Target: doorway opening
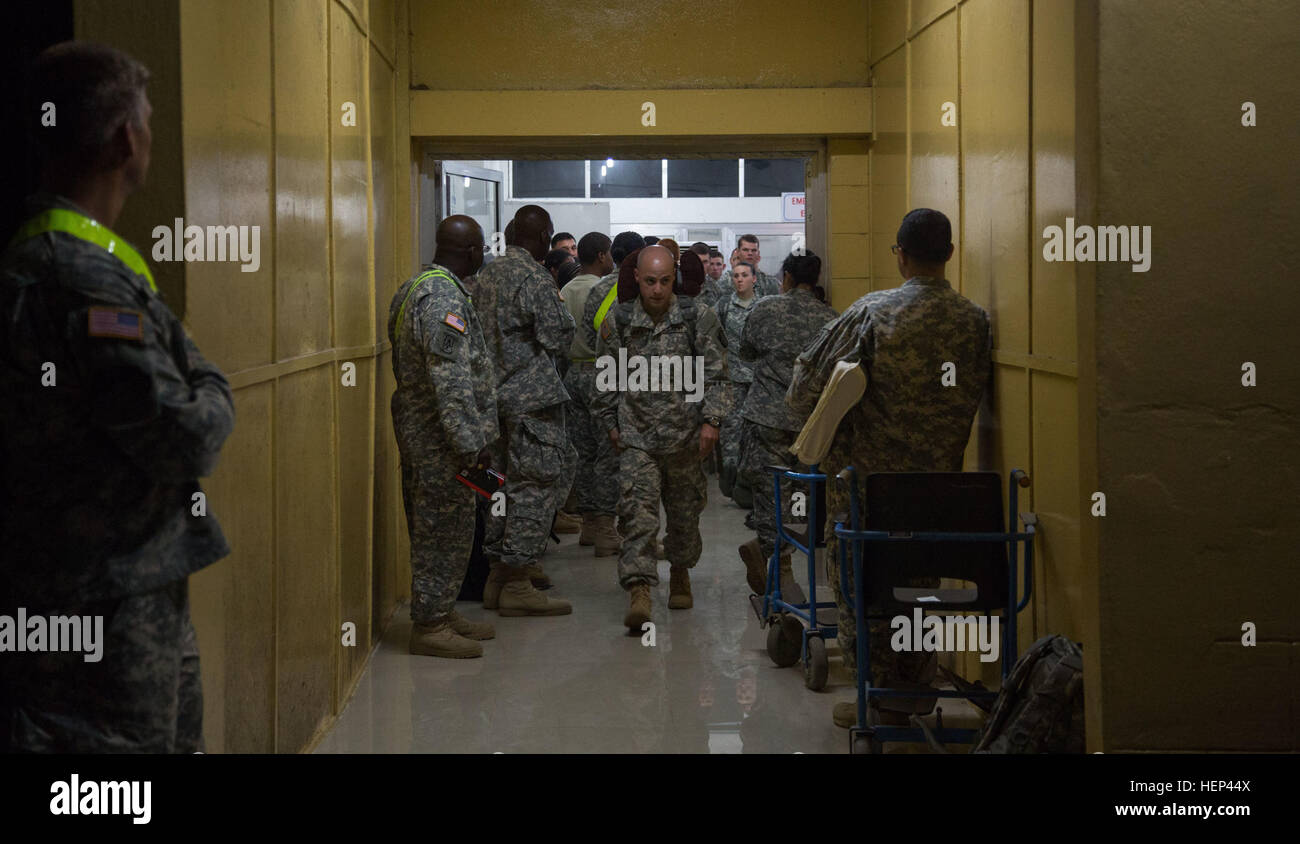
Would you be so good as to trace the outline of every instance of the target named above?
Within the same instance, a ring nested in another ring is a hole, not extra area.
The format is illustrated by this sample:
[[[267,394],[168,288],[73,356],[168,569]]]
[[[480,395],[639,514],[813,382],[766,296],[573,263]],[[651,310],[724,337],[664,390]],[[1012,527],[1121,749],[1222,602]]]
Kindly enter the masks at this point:
[[[824,142],[809,140],[774,151],[769,144],[738,145],[733,141],[721,152],[682,148],[679,142],[663,148],[599,148],[590,142],[542,152],[519,143],[450,146],[428,139],[420,142],[414,194],[418,219],[417,264],[427,263],[433,253],[437,222],[453,214],[468,214],[480,223],[489,242],[494,232],[501,232],[520,206],[537,203],[551,214],[555,232],[570,232],[576,239],[593,230],[612,236],[626,230],[675,240],[683,249],[702,241],[729,258],[741,235],[756,235],[760,241],[760,270],[778,276],[783,258],[800,246],[821,256],[823,285],[830,288]]]

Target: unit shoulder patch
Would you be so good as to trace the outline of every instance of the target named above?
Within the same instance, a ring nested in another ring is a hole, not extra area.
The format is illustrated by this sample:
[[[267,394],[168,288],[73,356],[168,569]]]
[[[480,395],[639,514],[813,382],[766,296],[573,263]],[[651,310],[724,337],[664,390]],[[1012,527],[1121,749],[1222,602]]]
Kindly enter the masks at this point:
[[[88,336],[102,338],[125,339],[143,341],[144,316],[142,311],[125,308],[106,306],[92,306],[88,312]]]
[[[430,347],[432,353],[447,359],[456,359],[458,347],[464,338],[463,329],[453,328],[449,323],[439,324],[439,329]]]

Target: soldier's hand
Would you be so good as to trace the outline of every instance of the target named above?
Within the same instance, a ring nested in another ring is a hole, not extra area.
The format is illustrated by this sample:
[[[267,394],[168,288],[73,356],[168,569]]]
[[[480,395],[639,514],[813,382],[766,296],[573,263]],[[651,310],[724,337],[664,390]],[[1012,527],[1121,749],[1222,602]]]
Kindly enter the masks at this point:
[[[716,445],[719,438],[719,429],[707,423],[701,425],[700,434],[700,455],[701,459],[707,457]]]
[[[609,437],[617,452],[622,450],[620,436],[619,428],[612,428],[609,433]]]

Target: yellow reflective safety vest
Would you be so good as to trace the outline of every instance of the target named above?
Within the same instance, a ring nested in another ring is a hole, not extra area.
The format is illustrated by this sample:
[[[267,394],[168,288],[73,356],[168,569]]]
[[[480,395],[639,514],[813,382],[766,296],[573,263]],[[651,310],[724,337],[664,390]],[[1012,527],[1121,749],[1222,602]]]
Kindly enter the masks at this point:
[[[466,298],[472,306],[472,297],[457,278],[452,274],[440,268],[436,268],[422,273],[411,285],[399,308],[396,325],[395,338],[400,340],[405,323],[405,313],[410,299],[416,290],[429,278],[437,277],[451,282]]]
[[[141,255],[128,243],[116,233],[92,219],[74,211],[63,209],[48,209],[31,218],[21,226],[10,242],[10,246],[48,232],[62,232],[100,247],[118,259],[130,270],[146,279],[153,290],[157,292],[156,284],[150,270]]]

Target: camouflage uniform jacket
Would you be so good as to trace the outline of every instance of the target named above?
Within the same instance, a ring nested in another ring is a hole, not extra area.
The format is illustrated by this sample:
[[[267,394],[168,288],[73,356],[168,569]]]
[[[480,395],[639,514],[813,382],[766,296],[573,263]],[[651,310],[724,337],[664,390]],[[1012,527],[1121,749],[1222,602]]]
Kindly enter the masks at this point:
[[[865,370],[868,382],[863,399],[844,417],[823,467],[830,472],[852,464],[859,473],[902,471],[960,471],[971,425],[991,378],[991,334],[988,316],[982,308],[954,291],[945,279],[914,277],[898,288],[866,294],[822,330],[815,340],[797,359],[786,403],[805,418],[812,410],[837,362],[857,360]],[[955,386],[943,386],[940,379],[947,361],[956,365]]]
[[[734,292],[724,298],[714,306],[722,331],[728,355],[728,368],[730,379],[737,383],[749,383],[753,381],[753,371],[752,364],[739,356],[742,335],[747,322],[760,299],[756,293],[747,301],[743,300]]]
[[[760,269],[757,274],[754,289],[757,296],[763,297],[781,294],[781,279],[768,274]],[[731,269],[727,269],[715,284],[715,292],[719,298],[735,291]]]
[[[498,412],[503,416],[515,416],[566,402],[570,398],[554,365],[557,359],[568,353],[575,329],[573,320],[548,272],[522,247],[508,246],[504,255],[486,266],[467,283],[482,323],[483,336],[495,365]]]
[[[709,308],[699,308],[687,297],[676,297],[657,324],[645,310],[639,299],[615,307],[620,313],[614,313],[603,323],[597,347],[597,391],[594,412],[600,428],[607,433],[618,427],[622,445],[658,455],[678,451],[692,442],[706,418],[723,417],[730,411],[731,395],[723,349],[718,341],[717,317]],[[687,390],[618,389],[602,376],[602,369],[617,374],[620,349],[625,350],[630,374],[634,356],[643,356],[649,366],[655,355],[682,360],[682,375],[695,379],[695,356],[703,358],[703,396],[701,401],[687,401]],[[691,312],[695,314],[693,327],[689,324]]]
[[[0,605],[56,607],[141,594],[182,579],[230,552],[215,515],[192,515],[199,478],[211,474],[235,419],[230,385],[217,367],[203,358],[180,322],[144,279],[103,247],[56,230],[13,242],[0,259],[0,544]],[[30,213],[59,208],[86,216],[86,212],[62,197],[42,195],[32,198]],[[55,379],[49,387],[41,383],[46,374]]]
[[[755,304],[744,326],[738,357],[752,362],[754,377],[742,413],[743,417],[759,424],[787,431],[800,431],[807,416],[798,414],[786,405],[785,396],[792,380],[795,360],[826,324],[836,317],[836,312],[805,289],[797,287],[785,294],[764,298]]]
[[[431,459],[453,457],[459,460],[477,452],[497,437],[495,370],[483,337],[479,317],[468,294],[452,272],[435,264],[403,283],[391,302],[387,327],[396,387],[390,403],[395,432],[403,459],[413,465]]]
[[[594,285],[590,289],[585,300],[582,316],[576,328],[577,333],[582,337],[584,343],[588,348],[595,349],[598,337],[598,330],[595,326],[596,317],[607,295],[616,286],[618,278],[618,270],[603,277]],[[606,318],[618,304],[616,299],[606,313]]]

